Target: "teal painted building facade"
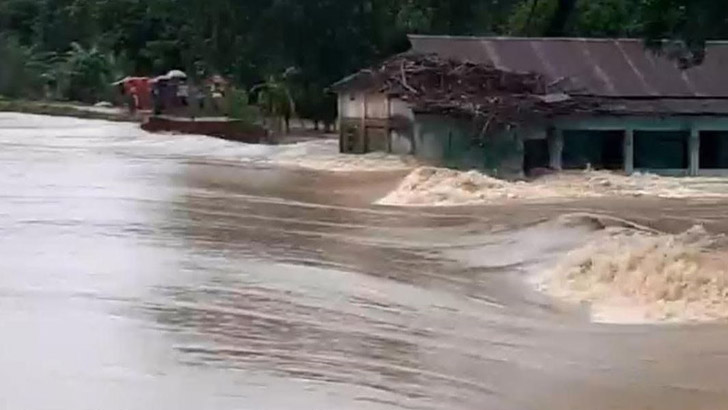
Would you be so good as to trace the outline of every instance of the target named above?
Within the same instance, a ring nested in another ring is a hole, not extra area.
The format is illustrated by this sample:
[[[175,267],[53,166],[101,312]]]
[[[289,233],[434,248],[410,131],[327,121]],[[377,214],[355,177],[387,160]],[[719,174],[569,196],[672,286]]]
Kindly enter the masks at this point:
[[[589,102],[590,106],[572,113],[513,124],[510,130],[483,136],[472,121],[420,110],[424,107],[404,107],[387,96],[371,99],[385,102],[386,119],[374,121],[368,115],[366,98],[360,116],[348,118],[346,106],[360,103],[349,98],[341,98],[340,120],[355,131],[343,146],[366,147],[385,146],[393,153],[413,155],[432,164],[461,168],[477,168],[501,177],[523,176],[541,169],[562,170],[592,168],[627,172],[646,172],[677,176],[728,175],[728,80],[728,41],[707,42],[704,63],[682,70],[675,61],[649,51],[640,40],[628,39],[467,37],[411,35],[412,52],[491,65],[504,71],[540,73],[549,85],[546,93]],[[367,86],[366,82],[356,82],[367,76],[356,76],[341,81],[340,97],[350,96],[353,88]],[[390,138],[388,143],[368,143],[378,138]],[[396,127],[392,125],[395,111],[399,113]],[[379,92],[375,87],[366,92]]]
[[[557,118],[539,125],[523,126],[481,138],[478,130],[471,121],[430,114],[415,114],[412,155],[432,164],[458,168],[477,168],[499,177],[518,177],[536,168],[549,168],[555,170],[582,169],[608,169],[627,173],[642,172],[679,176],[716,175],[728,175],[728,117],[706,116],[622,117]]]
[[[415,114],[412,150],[413,155],[423,161],[436,165],[465,169],[474,168],[483,170],[495,176],[506,177],[521,175],[523,168],[524,144],[518,132],[514,131],[504,132],[484,138],[480,138],[479,131],[472,121],[440,115],[426,114]]]

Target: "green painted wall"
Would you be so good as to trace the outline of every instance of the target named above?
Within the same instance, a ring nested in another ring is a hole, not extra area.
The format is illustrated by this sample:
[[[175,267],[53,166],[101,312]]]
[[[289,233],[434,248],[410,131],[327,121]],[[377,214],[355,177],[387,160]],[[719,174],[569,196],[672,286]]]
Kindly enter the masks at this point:
[[[433,164],[457,168],[477,168],[497,176],[508,177],[522,175],[524,160],[524,140],[544,137],[547,126],[563,131],[564,141],[563,163],[584,166],[588,163],[601,165],[607,168],[618,169],[623,165],[623,142],[621,136],[626,129],[634,130],[634,168],[659,173],[676,172],[680,175],[684,175],[689,165],[688,141],[691,130],[696,131],[722,132],[720,141],[712,144],[713,150],[718,149],[720,153],[712,156],[710,160],[724,169],[728,166],[728,117],[681,116],[663,117],[562,117],[545,124],[489,136],[479,144],[478,132],[470,121],[454,119],[446,116],[417,114],[414,127],[414,154]],[[704,158],[708,158],[706,153],[700,153]]]
[[[670,175],[685,175],[690,172],[690,133],[701,133],[701,141],[704,135],[717,132],[722,133],[728,132],[728,116],[658,116],[630,117],[626,116],[612,117],[578,117],[573,116],[557,118],[553,122],[554,126],[561,129],[579,130],[583,132],[617,130],[634,130],[634,167],[638,170]],[[712,161],[714,170],[728,170],[728,150],[728,141],[721,140],[708,149],[709,143],[701,147],[698,158],[703,157],[707,163]],[[704,161],[698,160],[694,171],[698,174],[714,174],[700,164]],[[718,150],[718,154],[708,152]]]
[[[416,115],[415,130],[415,155],[434,164],[456,168],[476,168],[481,169],[493,175],[507,177],[520,175],[522,171],[523,151],[523,145],[517,135],[513,131],[490,136],[484,139],[478,138],[479,130],[469,121],[434,115]]]

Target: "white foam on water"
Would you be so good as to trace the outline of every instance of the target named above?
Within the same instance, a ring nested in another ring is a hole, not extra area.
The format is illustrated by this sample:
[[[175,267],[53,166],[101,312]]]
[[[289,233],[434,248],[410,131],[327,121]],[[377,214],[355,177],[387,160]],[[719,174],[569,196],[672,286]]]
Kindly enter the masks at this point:
[[[524,181],[507,181],[491,177],[477,171],[461,171],[430,167],[419,167],[411,172],[396,189],[376,203],[383,205],[400,206],[450,206],[495,203],[505,200],[539,200],[619,196],[653,196],[665,198],[728,197],[728,178],[695,178],[663,177],[651,174],[636,174],[628,176],[606,171],[584,171],[557,173],[528,182]]]
[[[268,159],[273,164],[286,167],[296,167],[317,170],[337,172],[405,170],[413,168],[414,161],[410,158],[384,153],[375,152],[361,155],[343,154],[339,153],[339,144],[338,139],[323,139],[275,146],[275,150]]]
[[[700,322],[728,319],[728,250],[724,245],[723,238],[708,234],[702,227],[697,226],[681,234],[661,234],[628,227],[608,227],[598,232],[582,246],[568,253],[551,269],[547,269],[535,278],[535,283],[540,290],[555,298],[572,303],[587,304],[590,308],[592,320],[597,322],[618,323]]]
[[[118,122],[14,113],[0,113],[0,137],[8,137],[15,143],[20,142],[35,146],[41,144],[49,148],[76,147],[80,149],[111,148],[123,153],[131,150],[134,154],[178,156],[240,162],[246,164],[254,164],[337,172],[387,171],[412,169],[414,162],[411,158],[383,153],[372,153],[361,155],[339,154],[339,143],[337,138],[324,138],[293,143],[275,145],[234,142],[202,135],[171,133],[152,133],[142,130],[137,123]],[[94,140],[88,137],[103,137]]]

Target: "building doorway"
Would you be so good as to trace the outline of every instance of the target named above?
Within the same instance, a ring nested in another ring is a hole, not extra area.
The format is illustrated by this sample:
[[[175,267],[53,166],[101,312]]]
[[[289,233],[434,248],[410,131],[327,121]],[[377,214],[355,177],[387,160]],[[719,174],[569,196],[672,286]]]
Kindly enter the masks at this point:
[[[700,168],[709,169],[728,169],[728,131],[704,131],[700,133]]]
[[[524,141],[524,159],[523,168],[526,175],[530,175],[533,170],[540,168],[542,169],[549,168],[549,152],[547,139],[531,139]]]
[[[624,138],[624,132],[620,130],[597,131],[585,130],[563,130],[564,144],[562,162],[563,169],[584,169],[588,167],[595,169],[622,170],[624,166],[623,144]]]
[[[688,165],[688,141],[690,133],[686,131],[634,131],[634,156],[635,168],[640,169],[687,169]]]

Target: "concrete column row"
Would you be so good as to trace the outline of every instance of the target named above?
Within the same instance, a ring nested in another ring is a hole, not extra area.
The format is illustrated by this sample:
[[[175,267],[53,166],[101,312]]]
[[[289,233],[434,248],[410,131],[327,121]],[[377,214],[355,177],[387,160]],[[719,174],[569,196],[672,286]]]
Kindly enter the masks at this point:
[[[551,169],[558,170],[562,170],[562,158],[564,146],[564,138],[562,130],[556,129],[548,137],[549,165]],[[690,135],[688,142],[688,175],[695,176],[699,174],[700,164],[700,133],[698,129],[692,129]],[[624,171],[627,175],[634,173],[635,168],[634,129],[626,129],[624,132],[623,147]]]

